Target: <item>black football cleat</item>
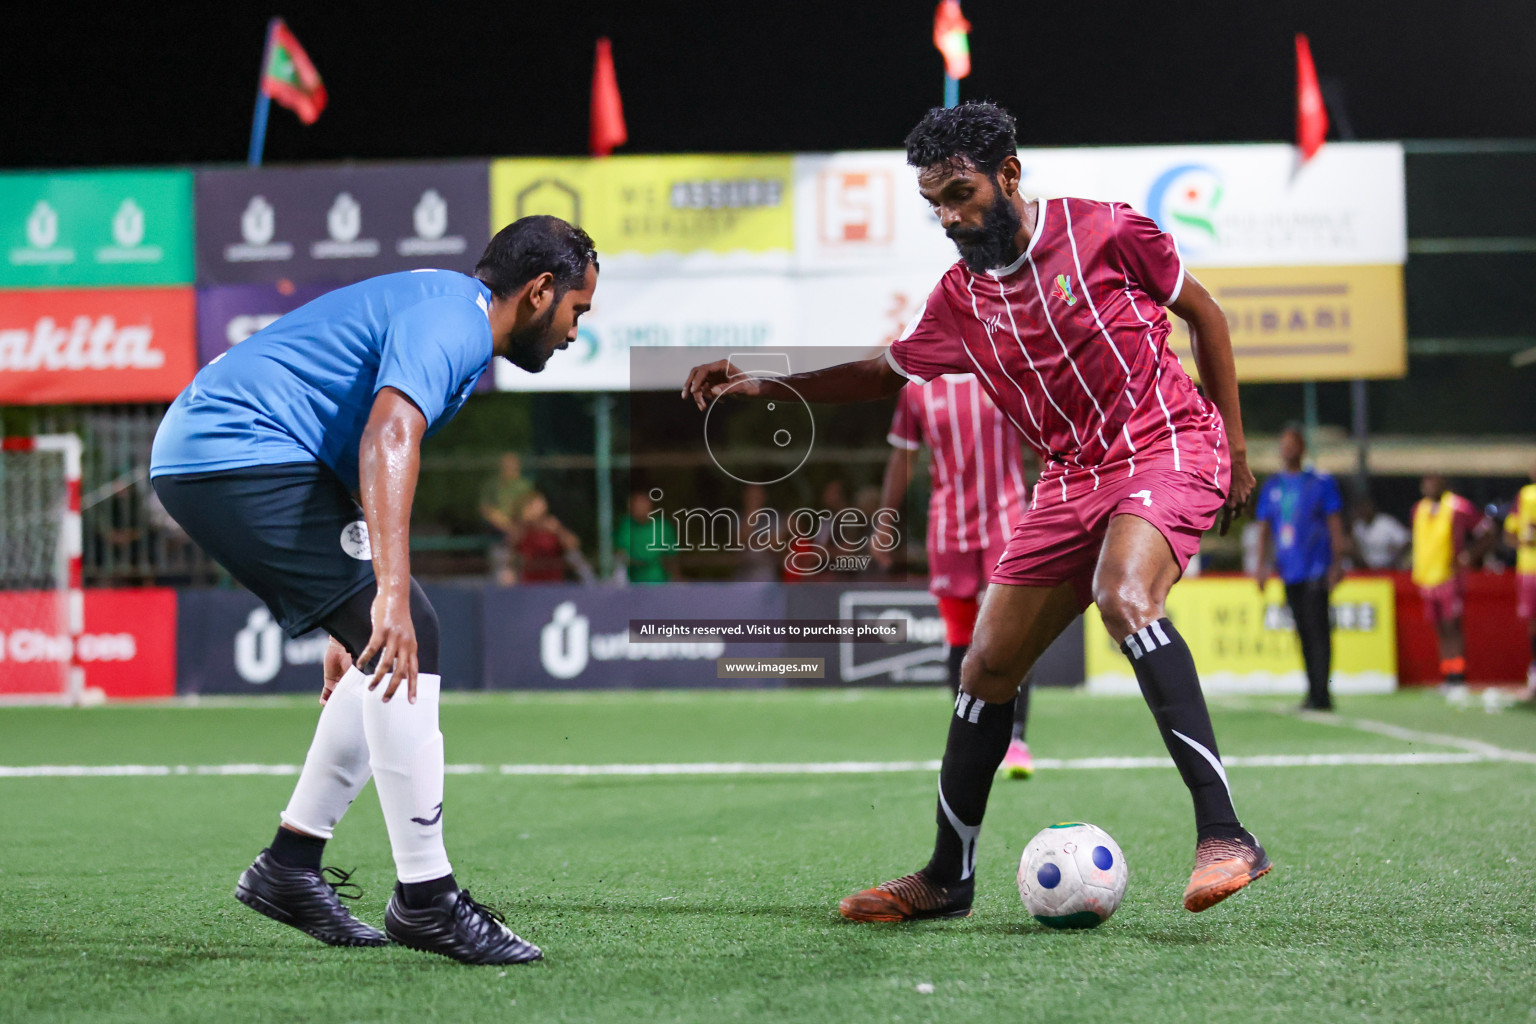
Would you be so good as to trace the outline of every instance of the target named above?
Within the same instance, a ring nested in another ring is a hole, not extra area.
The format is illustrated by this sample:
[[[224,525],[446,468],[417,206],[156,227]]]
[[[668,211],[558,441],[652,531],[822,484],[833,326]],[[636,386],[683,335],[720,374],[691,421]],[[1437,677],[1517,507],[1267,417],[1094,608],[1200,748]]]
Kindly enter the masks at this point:
[[[386,907],[385,929],[389,939],[398,944],[422,951],[439,954],[466,964],[479,965],[520,964],[542,959],[542,950],[514,934],[506,925],[500,913],[473,900],[467,890],[445,893],[435,898],[429,907],[417,909],[404,906],[398,888]]]
[[[355,884],[349,882],[351,873],[329,866],[320,872],[281,865],[271,855],[270,850],[264,850],[240,876],[235,893],[237,899],[263,915],[298,929],[326,944],[334,946],[377,947],[389,944],[386,935],[354,917],[340,901],[340,897],[355,899],[360,895]]]

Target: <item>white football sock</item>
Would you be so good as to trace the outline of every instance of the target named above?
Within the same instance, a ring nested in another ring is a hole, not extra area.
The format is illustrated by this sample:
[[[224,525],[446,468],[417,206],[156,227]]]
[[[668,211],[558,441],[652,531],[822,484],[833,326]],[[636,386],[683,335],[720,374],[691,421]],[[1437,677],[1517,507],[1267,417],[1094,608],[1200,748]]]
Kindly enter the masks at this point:
[[[335,827],[370,777],[369,752],[364,728],[363,699],[366,692],[366,677],[353,667],[346,672],[333,690],[322,711],[303,768],[288,805],[280,816],[284,825],[329,841]]]
[[[363,716],[371,765],[400,881],[408,884],[440,878],[452,873],[442,838],[444,778],[444,748],[439,726],[439,674],[417,674],[417,703],[410,703],[403,683],[387,704],[381,699],[388,685],[388,677],[371,692],[364,689]]]

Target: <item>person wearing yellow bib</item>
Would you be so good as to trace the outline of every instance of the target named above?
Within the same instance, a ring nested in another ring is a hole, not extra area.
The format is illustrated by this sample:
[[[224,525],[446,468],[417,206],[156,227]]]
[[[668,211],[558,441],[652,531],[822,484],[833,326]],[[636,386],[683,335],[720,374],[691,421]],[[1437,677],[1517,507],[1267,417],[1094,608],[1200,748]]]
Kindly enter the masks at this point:
[[[1465,683],[1466,660],[1462,621],[1465,593],[1465,571],[1471,560],[1466,543],[1469,536],[1482,525],[1483,518],[1470,501],[1450,491],[1443,476],[1431,473],[1421,480],[1422,500],[1415,505],[1412,518],[1412,578],[1422,594],[1426,618],[1437,630],[1441,658],[1440,667],[1443,684],[1455,686]]]
[[[1527,672],[1526,699],[1536,699],[1536,482],[1522,488],[1504,523],[1504,529],[1510,543],[1516,551],[1517,587],[1517,613],[1526,623],[1532,656]],[[1536,469],[1532,470],[1532,480],[1536,481]]]

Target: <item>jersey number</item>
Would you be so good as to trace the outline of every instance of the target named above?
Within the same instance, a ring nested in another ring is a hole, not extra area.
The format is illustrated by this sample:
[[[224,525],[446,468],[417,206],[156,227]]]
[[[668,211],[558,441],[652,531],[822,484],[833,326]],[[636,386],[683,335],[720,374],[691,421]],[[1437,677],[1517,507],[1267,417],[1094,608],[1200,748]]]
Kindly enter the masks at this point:
[[[1144,506],[1150,507],[1153,503],[1150,489],[1144,489],[1129,495],[1132,499],[1138,498],[1142,499]]]

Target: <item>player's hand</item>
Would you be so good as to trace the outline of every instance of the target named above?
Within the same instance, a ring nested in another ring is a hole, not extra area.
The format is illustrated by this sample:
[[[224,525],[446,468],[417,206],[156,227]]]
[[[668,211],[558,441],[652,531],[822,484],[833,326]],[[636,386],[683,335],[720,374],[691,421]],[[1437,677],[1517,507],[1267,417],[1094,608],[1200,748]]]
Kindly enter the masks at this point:
[[[387,674],[391,678],[381,700],[388,702],[402,682],[406,683],[409,703],[415,703],[418,665],[416,636],[410,614],[408,589],[401,592],[387,591],[380,589],[371,606],[372,633],[368,645],[357,660],[365,672],[371,662],[373,667],[368,686],[373,691]]]
[[[1255,575],[1255,579],[1257,584],[1258,589],[1263,596],[1267,591],[1267,586],[1270,576],[1270,572],[1260,572]]]
[[[324,658],[323,667],[324,686],[319,700],[322,705],[326,703],[341,678],[353,664],[351,656],[333,636],[329,642]]]
[[[729,387],[733,395],[741,397],[758,397],[761,386],[757,378],[735,379],[741,376],[729,360],[723,359],[696,366],[691,370],[682,390],[682,396],[685,400],[691,397],[700,411],[704,411],[709,403],[718,398]],[[731,387],[734,379],[737,386]]]
[[[1337,587],[1341,581],[1345,578],[1346,572],[1342,561],[1334,561],[1330,566],[1328,573],[1328,582],[1330,591]]]
[[[1231,472],[1231,482],[1227,499],[1218,519],[1218,534],[1222,536],[1226,535],[1233,520],[1242,515],[1256,486],[1256,480],[1246,461],[1246,453],[1233,453]]]

